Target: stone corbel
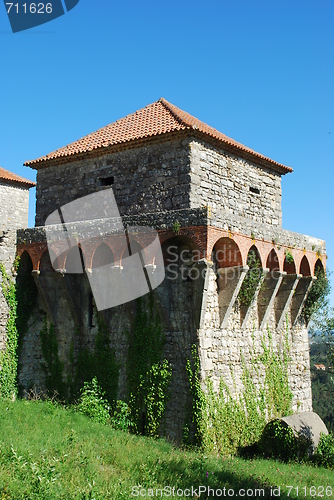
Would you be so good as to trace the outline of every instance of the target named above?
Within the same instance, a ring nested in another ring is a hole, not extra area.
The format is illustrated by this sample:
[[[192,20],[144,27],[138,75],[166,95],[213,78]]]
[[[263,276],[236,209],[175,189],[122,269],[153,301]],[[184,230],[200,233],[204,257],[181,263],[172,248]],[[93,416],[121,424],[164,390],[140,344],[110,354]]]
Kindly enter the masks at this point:
[[[260,329],[265,328],[277,294],[283,278],[287,273],[279,271],[274,271],[267,273],[264,277],[263,285],[260,290],[258,297],[258,313]]]
[[[299,281],[292,299],[291,306],[291,322],[293,327],[296,326],[304,305],[309,292],[314,282],[318,278],[310,276],[303,276]]]
[[[302,275],[298,274],[287,274],[282,281],[276,297],[275,309],[276,319],[276,328],[281,329],[293,297],[294,293]]]
[[[263,268],[262,271],[261,277],[257,286],[253,297],[252,302],[248,307],[246,313],[242,322],[242,328],[246,328],[252,309],[252,307],[256,302],[266,276],[269,272],[270,270],[267,268]]]
[[[219,309],[221,324],[221,328],[225,328],[233,306],[236,300],[243,281],[249,269],[249,266],[236,266],[234,267],[222,268],[218,269],[218,297]]]

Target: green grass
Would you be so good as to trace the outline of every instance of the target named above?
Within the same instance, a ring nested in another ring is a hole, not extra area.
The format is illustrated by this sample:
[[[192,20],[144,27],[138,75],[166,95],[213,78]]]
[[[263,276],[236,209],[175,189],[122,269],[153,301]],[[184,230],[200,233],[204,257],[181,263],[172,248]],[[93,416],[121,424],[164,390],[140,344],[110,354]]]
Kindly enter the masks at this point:
[[[306,486],[307,493],[306,497],[311,498],[309,487],[334,486],[334,472],[308,465],[285,464],[271,460],[231,458],[224,459],[206,456],[200,452],[179,449],[164,440],[157,440],[131,435],[94,422],[84,416],[46,402],[20,400],[14,403],[0,402],[0,499],[51,499],[116,499],[144,498],[131,495],[133,486],[140,485],[144,488],[163,488],[168,485],[184,489],[194,487],[197,494],[199,485],[215,488],[226,488],[226,498],[228,488],[236,490],[281,486],[280,498],[305,498],[304,490],[292,491],[288,497],[286,485],[302,488]],[[268,490],[265,498],[274,498]],[[175,489],[175,496],[162,496],[162,498],[177,498]],[[208,498],[206,494],[201,494],[201,499]]]

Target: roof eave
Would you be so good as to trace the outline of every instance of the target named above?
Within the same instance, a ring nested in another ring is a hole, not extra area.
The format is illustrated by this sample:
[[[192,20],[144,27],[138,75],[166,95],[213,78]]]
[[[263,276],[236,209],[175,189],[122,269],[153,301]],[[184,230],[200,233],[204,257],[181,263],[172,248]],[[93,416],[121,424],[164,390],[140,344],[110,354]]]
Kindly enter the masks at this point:
[[[204,138],[209,142],[213,144],[217,147],[235,155],[251,161],[254,163],[274,171],[282,175],[293,172],[292,168],[279,163],[258,153],[249,151],[221,139],[216,138],[200,130],[196,127],[188,127],[185,129],[141,138],[92,149],[88,151],[59,156],[55,158],[42,157],[41,159],[31,160],[26,161],[24,165],[36,170],[61,164],[73,161],[77,161],[85,157],[95,157],[130,148],[134,148],[152,141],[167,141],[175,138],[181,135],[193,135],[199,138]]]

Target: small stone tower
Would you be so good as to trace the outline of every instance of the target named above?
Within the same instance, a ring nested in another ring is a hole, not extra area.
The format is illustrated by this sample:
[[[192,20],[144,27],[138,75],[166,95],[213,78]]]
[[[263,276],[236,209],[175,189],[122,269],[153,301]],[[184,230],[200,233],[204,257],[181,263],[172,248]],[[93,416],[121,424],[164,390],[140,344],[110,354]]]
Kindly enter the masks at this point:
[[[281,177],[293,170],[235,141],[162,99],[85,137],[36,160],[26,162],[27,166],[37,170],[37,195],[36,228],[18,232],[18,252],[27,268],[32,270],[38,292],[38,301],[34,314],[38,320],[32,322],[24,341],[20,384],[25,387],[32,383],[43,384],[43,375],[40,370],[41,352],[36,331],[41,309],[55,325],[60,357],[69,371],[71,346],[76,346],[79,330],[81,345],[91,345],[96,334],[92,301],[87,275],[68,272],[72,249],[65,252],[57,261],[57,272],[51,265],[47,249],[44,224],[48,215],[58,208],[80,197],[112,187],[124,226],[151,226],[158,231],[165,260],[166,280],[153,292],[166,337],[165,354],[172,366],[171,398],[166,413],[166,434],[180,440],[185,416],[185,403],[188,397],[188,384],[185,366],[193,344],[198,348],[202,380],[211,379],[216,390],[222,377],[236,393],[242,390],[242,359],[250,364],[252,350],[261,348],[261,341],[269,327],[275,348],[280,349],[283,335],[288,332],[291,349],[289,371],[294,410],[310,411],[312,407],[307,328],[301,313],[316,267],[325,267],[325,242],[282,229],[281,198]],[[131,328],[134,311],[133,304],[124,304],[104,312],[111,341],[120,362],[119,397],[124,399],[126,390],[127,331]],[[122,260],[125,250],[113,247],[113,241],[102,233],[96,237],[96,226],[91,244],[81,249],[86,274],[103,262],[122,273]],[[249,303],[240,302],[240,291],[249,271],[249,255],[255,255],[262,275]],[[82,221],[76,225],[79,232],[89,232],[93,222]],[[145,252],[145,237],[139,247]],[[151,263],[154,273],[154,257]]]
[[[36,184],[0,167],[0,261],[6,268],[9,273],[16,255],[16,232],[18,228],[27,228],[28,221],[29,189]],[[0,350],[5,347],[5,343],[7,312],[7,306],[1,292],[0,295]]]

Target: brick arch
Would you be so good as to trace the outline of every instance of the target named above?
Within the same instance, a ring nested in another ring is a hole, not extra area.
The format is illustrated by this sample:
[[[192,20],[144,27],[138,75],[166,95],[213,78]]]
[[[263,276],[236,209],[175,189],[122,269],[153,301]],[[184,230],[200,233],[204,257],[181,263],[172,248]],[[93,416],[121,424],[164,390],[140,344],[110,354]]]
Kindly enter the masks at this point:
[[[299,268],[299,273],[303,275],[304,276],[311,276],[311,269],[310,264],[305,254],[301,260]]]
[[[34,270],[37,266],[38,268],[39,259],[29,251],[29,247],[27,248],[18,248],[16,253],[16,257],[19,257],[21,263],[22,256],[25,254],[27,254],[32,262],[33,268]]]
[[[217,268],[223,268],[241,266],[243,265],[243,261],[241,252],[239,247],[237,243],[231,238],[225,237],[220,237],[215,243],[212,249],[211,255],[211,259],[217,266]]]
[[[33,269],[33,261],[31,256],[28,250],[24,249],[18,254],[20,258],[20,260],[18,272],[27,273],[31,272]]]
[[[295,259],[294,257],[293,262],[289,263],[287,260],[287,256],[285,256],[283,266],[283,271],[284,271],[288,274],[296,274],[297,270],[296,269]]]
[[[320,258],[318,258],[314,266],[314,275],[318,275],[316,274],[320,271],[325,271],[322,261]]]
[[[99,267],[106,265],[111,264],[115,262],[115,258],[114,253],[112,249],[108,243],[103,241],[96,247],[92,256],[92,260],[91,265],[92,268]]]
[[[85,255],[80,245],[76,245],[78,246],[72,246],[66,254],[65,260],[64,263],[64,267],[65,271],[69,274],[79,274],[83,273],[82,262],[82,258],[84,263],[84,267],[86,267],[85,264]],[[79,249],[80,256],[79,257],[78,250]]]
[[[160,241],[162,247],[168,239],[169,240],[176,238],[182,237],[190,243],[192,250],[197,250],[201,253],[201,258],[205,257],[206,251],[206,245],[194,232],[181,229],[178,235],[171,232],[163,233],[159,233]]]
[[[273,248],[272,248],[269,253],[265,261],[266,263],[265,267],[269,269],[271,271],[279,271],[280,269],[280,264],[278,255],[275,249]]]
[[[57,261],[55,253],[52,250],[46,249],[43,253],[39,261],[39,270],[41,273],[46,272],[54,272],[55,268],[53,264],[54,262],[55,266]]]
[[[247,258],[246,263],[248,262],[248,259],[251,253],[255,253],[255,254],[257,258],[260,262],[261,267],[263,268],[263,266],[262,257],[260,252],[257,246],[253,243],[248,250],[247,254]]]
[[[189,260],[186,255],[180,256],[183,251],[192,253],[191,260],[194,262],[198,261],[203,255],[203,253],[194,240],[194,238],[190,238],[191,234],[190,232],[190,236],[187,234],[171,235],[168,239],[167,237],[161,245],[165,265],[171,262],[176,262],[175,260],[171,260],[172,253],[168,252],[168,248],[175,247],[177,248],[176,254],[180,254],[179,258],[186,258],[187,262]]]

